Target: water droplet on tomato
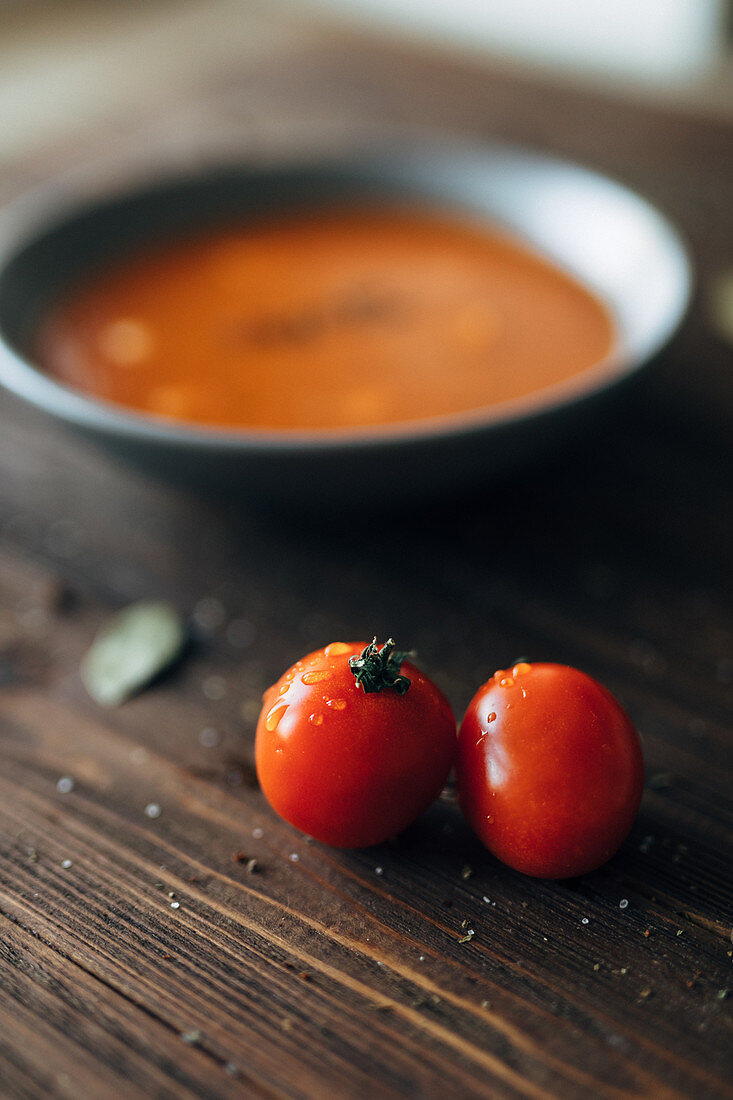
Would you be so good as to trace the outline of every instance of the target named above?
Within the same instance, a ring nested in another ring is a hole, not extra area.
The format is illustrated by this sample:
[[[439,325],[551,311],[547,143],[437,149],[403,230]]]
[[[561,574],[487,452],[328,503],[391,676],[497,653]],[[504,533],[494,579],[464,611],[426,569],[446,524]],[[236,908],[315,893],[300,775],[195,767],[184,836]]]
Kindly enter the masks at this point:
[[[287,704],[285,705],[279,705],[270,710],[266,717],[265,724],[266,731],[272,732],[276,730],[278,725],[288,708]]]
[[[324,655],[327,657],[331,657],[343,655],[351,651],[351,646],[343,642],[335,642],[326,646],[324,650]]]
[[[318,713],[312,713],[309,717],[309,722],[315,726],[319,726],[323,724],[324,718],[322,714]]]
[[[500,686],[507,688],[514,686],[514,679],[510,676],[503,676],[499,681]]]
[[[326,705],[333,709],[338,710],[343,710],[346,708],[347,704],[345,700],[340,698],[335,699],[325,699]]]
[[[314,670],[303,674],[301,678],[303,683],[309,686],[323,681],[329,679],[330,673],[326,670]]]
[[[290,684],[286,682],[282,684],[278,690],[278,695],[281,696],[285,694],[290,688]]]
[[[486,820],[487,824],[493,824],[494,820],[494,819],[493,815],[489,814],[487,815],[486,816]]]
[[[530,671],[531,665],[527,662],[521,662],[514,666],[512,671],[514,676],[518,676]]]
[[[495,721],[497,716],[495,712],[491,712],[487,717],[487,723],[491,723],[491,722]]]

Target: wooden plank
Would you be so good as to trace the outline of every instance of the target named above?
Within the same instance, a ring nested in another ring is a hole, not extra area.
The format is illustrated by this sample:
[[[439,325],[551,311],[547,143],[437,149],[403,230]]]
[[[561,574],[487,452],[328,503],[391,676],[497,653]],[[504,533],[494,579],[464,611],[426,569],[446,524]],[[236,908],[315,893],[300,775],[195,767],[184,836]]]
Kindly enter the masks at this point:
[[[4,715],[18,733],[3,782],[4,832],[26,846],[23,857],[4,872],[21,907],[8,896],[2,908],[25,928],[30,917],[24,910],[42,877],[44,905],[29,927],[111,981],[135,1004],[165,999],[175,1027],[182,1032],[192,1017],[180,1016],[180,1005],[193,1006],[208,1021],[246,1006],[226,975],[245,964],[238,945],[244,944],[263,962],[287,948],[292,964],[312,976],[315,985],[339,979],[361,958],[337,1000],[342,1035],[347,993],[389,1010],[391,1027],[398,1009],[414,1024],[420,1011],[404,1006],[404,996],[429,1004],[434,995],[485,1023],[482,1002],[496,997],[495,981],[485,977],[487,969],[549,1015],[571,1013],[576,1027],[607,983],[617,1002],[605,1026],[622,1046],[644,1025],[649,989],[662,1000],[655,1014],[655,1043],[645,1042],[633,1061],[641,1068],[661,1056],[666,1040],[672,1050],[680,1020],[680,980],[693,938],[695,963],[705,972],[683,996],[686,1018],[714,1002],[716,961],[723,955],[712,933],[639,898],[620,911],[617,885],[602,876],[579,894],[560,884],[541,885],[485,867],[488,859],[466,835],[460,836],[460,860],[437,821],[437,835],[409,836],[406,857],[396,847],[382,854],[384,874],[376,877],[367,854],[335,854],[294,840],[292,831],[263,812],[259,795],[246,789],[212,790],[208,782],[177,775],[173,782],[165,761],[151,756],[142,767],[132,761],[129,743],[57,706],[41,703],[30,693],[5,700]],[[267,835],[247,845],[263,867],[262,875],[235,882],[230,854],[240,848],[249,800],[258,812],[247,820]],[[416,962],[426,943],[441,972],[452,961],[461,974],[427,982]],[[276,1005],[269,1027],[288,1019],[288,998],[270,989],[257,1011]],[[456,944],[462,933],[459,916],[479,926],[470,953]],[[53,795],[58,772],[75,776],[75,790],[64,796]],[[201,936],[216,949],[203,973],[196,959]],[[171,954],[178,964],[162,990],[159,957]],[[146,823],[142,806],[155,797],[164,809],[159,820]],[[318,949],[323,943],[345,957],[325,968]],[[372,892],[386,906],[378,920],[369,918],[367,899]],[[385,988],[373,982],[374,957],[393,979]],[[482,901],[488,888],[501,916],[501,947],[496,947],[495,907]],[[575,930],[589,912],[592,922],[581,950]],[[547,934],[547,943],[531,969],[523,961]],[[432,1040],[449,1042],[448,1030],[430,1021]],[[465,858],[477,869],[467,883],[459,876]],[[479,972],[485,980],[468,998],[453,991],[475,985]],[[171,914],[167,888],[173,889],[182,909]],[[477,1045],[470,1053],[485,1073],[489,1068]],[[15,790],[24,791],[22,812],[12,805]],[[114,960],[107,944],[111,919],[115,937]],[[712,1019],[707,1021],[699,1052],[706,1050]],[[453,1035],[454,1059],[466,1042]],[[186,968],[185,991],[177,982],[181,964]],[[359,908],[343,913],[344,895]],[[441,913],[423,929],[424,913]],[[195,1001],[190,994],[197,978],[202,983]],[[236,926],[234,957],[222,962],[233,951],[231,925]],[[491,1021],[504,1033],[503,1013]],[[72,858],[73,868],[59,869],[64,858]],[[305,1025],[299,1010],[291,1026]],[[654,950],[644,932],[652,925]],[[120,967],[128,950],[135,961]],[[158,946],[152,963],[146,947]],[[688,1054],[697,1037],[686,1036]],[[447,824],[456,829],[455,812]]]

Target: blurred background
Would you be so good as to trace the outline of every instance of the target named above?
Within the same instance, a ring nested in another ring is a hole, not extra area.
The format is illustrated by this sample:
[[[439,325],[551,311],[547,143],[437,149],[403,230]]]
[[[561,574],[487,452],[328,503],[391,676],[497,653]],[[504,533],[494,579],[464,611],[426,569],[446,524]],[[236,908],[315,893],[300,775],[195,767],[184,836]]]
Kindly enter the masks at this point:
[[[124,126],[133,115],[174,104],[183,94],[222,86],[249,68],[271,65],[275,72],[292,50],[352,27],[356,35],[389,38],[430,51],[451,52],[481,64],[543,74],[548,79],[602,87],[627,96],[669,100],[709,112],[733,112],[733,62],[731,58],[732,0],[617,0],[612,4],[590,0],[145,0],[0,0],[0,109],[3,120],[0,166],[8,167],[51,143],[62,143],[100,126]]]
[[[677,342],[678,355],[667,358],[659,400],[672,400],[685,416],[729,431],[733,402],[728,361],[733,340],[733,259],[730,254],[729,201],[709,168],[733,160],[729,124],[733,111],[733,0],[478,0],[145,0],[0,0],[0,202],[84,160],[149,142],[175,143],[186,157],[213,130],[231,126],[239,149],[294,148],[299,143],[358,140],[363,127],[418,126],[474,138],[498,138],[558,154],[608,173],[649,197],[683,230],[698,264],[698,316],[715,339],[700,355],[699,328],[694,343]],[[692,354],[704,379],[688,371]]]

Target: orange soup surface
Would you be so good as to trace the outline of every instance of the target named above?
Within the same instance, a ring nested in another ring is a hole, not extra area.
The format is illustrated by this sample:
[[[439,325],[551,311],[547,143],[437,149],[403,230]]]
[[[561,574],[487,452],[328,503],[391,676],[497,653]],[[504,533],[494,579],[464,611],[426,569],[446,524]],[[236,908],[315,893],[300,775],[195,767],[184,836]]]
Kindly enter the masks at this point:
[[[614,325],[603,305],[583,285],[505,234],[449,214],[426,210],[346,208],[285,213],[259,222],[218,228],[153,246],[110,263],[53,308],[40,327],[36,351],[44,370],[70,386],[133,410],[211,427],[298,431],[358,428],[460,414],[527,395],[577,375],[607,357],[614,345]]]

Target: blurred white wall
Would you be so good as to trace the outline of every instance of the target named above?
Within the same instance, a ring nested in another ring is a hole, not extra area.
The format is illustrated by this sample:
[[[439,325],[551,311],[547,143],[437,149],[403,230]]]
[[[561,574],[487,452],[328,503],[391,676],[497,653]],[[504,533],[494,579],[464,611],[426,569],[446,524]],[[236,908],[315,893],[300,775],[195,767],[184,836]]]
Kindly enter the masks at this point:
[[[733,59],[716,66],[724,47],[723,13],[733,0],[144,0],[0,0],[0,186],[3,171],[45,149],[61,149],[69,140],[84,139],[193,101],[196,94],[238,79],[249,69],[265,68],[274,73],[309,46],[327,42],[334,25],[345,22],[376,30],[390,29],[412,40],[440,41],[483,56],[511,58],[570,74],[590,74],[593,80],[612,78],[614,89],[733,115]]]
[[[379,27],[389,27],[418,36],[550,66],[646,82],[677,80],[698,75],[720,57],[723,49],[726,0],[295,0],[296,7],[326,10]]]

